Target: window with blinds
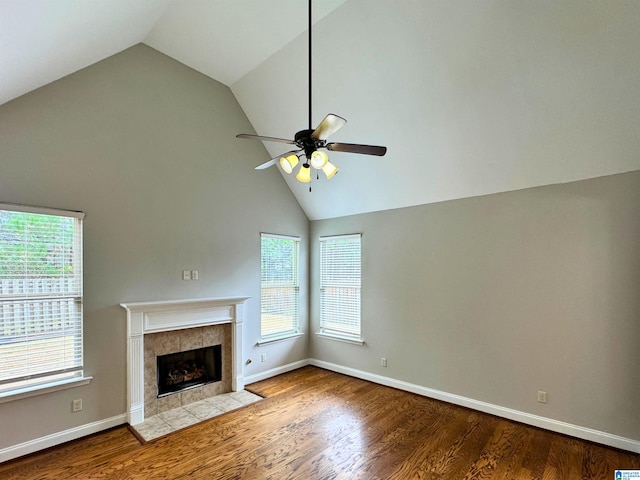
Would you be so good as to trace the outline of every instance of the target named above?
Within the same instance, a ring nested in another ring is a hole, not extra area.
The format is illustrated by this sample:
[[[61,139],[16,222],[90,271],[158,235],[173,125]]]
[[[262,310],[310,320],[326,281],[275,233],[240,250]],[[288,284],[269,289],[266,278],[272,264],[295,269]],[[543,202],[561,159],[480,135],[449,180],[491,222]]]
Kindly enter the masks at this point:
[[[82,213],[5,205],[0,204],[0,392],[82,376],[83,362],[82,314]]]
[[[359,338],[361,334],[361,234],[349,235],[320,238],[320,321],[321,333],[339,336]]]
[[[300,239],[296,237],[290,237],[266,234],[261,234],[261,336],[264,338],[298,332],[299,314],[299,249]]]

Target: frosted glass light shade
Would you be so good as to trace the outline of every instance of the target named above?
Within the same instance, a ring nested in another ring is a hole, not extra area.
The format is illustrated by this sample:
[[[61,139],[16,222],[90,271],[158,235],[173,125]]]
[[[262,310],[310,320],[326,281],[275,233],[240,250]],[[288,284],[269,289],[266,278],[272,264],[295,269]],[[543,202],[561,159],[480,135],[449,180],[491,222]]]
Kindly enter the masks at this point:
[[[314,168],[319,169],[323,168],[328,161],[328,156],[324,151],[315,150],[311,155],[310,163]]]
[[[280,158],[280,164],[282,168],[286,173],[291,174],[294,168],[299,162],[297,155],[293,154],[284,157],[284,156]]]
[[[309,183],[311,180],[310,172],[310,168],[311,167],[302,165],[299,170],[296,176],[297,180],[303,183]]]
[[[338,172],[339,168],[332,164],[331,162],[327,161],[325,165],[321,168],[325,174],[327,179],[331,178]]]

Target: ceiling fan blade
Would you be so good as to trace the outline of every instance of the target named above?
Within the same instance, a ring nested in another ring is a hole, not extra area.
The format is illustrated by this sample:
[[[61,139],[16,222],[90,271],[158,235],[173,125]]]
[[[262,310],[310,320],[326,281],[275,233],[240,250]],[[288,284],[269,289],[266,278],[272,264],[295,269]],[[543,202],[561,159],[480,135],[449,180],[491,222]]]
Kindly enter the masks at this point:
[[[386,155],[387,147],[383,146],[375,146],[358,144],[342,143],[330,143],[326,145],[327,149],[331,151],[344,152],[369,155],[382,156]]]
[[[292,140],[273,137],[269,137],[249,134],[239,134],[235,137],[245,139],[251,139],[264,141],[284,143],[289,144],[294,144],[295,146],[295,141]]]
[[[341,128],[347,123],[346,119],[333,114],[328,114],[320,123],[317,127],[312,134],[312,138],[319,140],[325,140],[331,135],[337,131]]]
[[[262,170],[272,166],[275,165],[276,161],[276,159],[274,158],[255,167],[254,169],[257,170]]]

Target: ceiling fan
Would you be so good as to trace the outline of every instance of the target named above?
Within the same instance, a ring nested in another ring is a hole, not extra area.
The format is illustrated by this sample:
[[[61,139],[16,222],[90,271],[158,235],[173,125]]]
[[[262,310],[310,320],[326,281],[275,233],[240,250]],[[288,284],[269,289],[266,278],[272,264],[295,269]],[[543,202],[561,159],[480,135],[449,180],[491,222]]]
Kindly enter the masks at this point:
[[[303,157],[303,162],[296,175],[296,179],[304,183],[309,183],[311,179],[311,167],[317,170],[322,170],[328,179],[332,178],[338,171],[338,167],[329,162],[328,154],[323,150],[380,156],[384,156],[387,150],[385,146],[377,146],[358,144],[333,142],[327,143],[327,138],[344,126],[348,122],[343,118],[334,114],[328,114],[314,130],[312,126],[312,61],[311,57],[312,49],[312,0],[308,0],[308,39],[309,61],[308,76],[309,98],[308,102],[309,124],[308,129],[301,130],[296,133],[293,140],[248,134],[238,134],[237,138],[276,142],[294,145],[296,148],[275,157],[254,168],[258,170],[265,169],[275,164],[279,160],[282,169],[290,175]]]

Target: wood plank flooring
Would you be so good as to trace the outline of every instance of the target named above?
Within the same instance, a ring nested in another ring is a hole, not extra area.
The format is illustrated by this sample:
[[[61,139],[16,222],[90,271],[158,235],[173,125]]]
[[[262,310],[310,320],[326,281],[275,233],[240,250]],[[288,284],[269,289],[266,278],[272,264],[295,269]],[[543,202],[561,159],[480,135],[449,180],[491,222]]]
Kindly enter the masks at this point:
[[[614,479],[614,469],[640,469],[640,456],[563,436],[452,405],[312,367],[301,369],[251,385],[249,389],[267,398],[260,402],[141,445],[126,427],[120,427],[0,465],[0,478],[4,480],[23,479],[244,479],[323,479],[422,479],[426,480],[517,479]]]

